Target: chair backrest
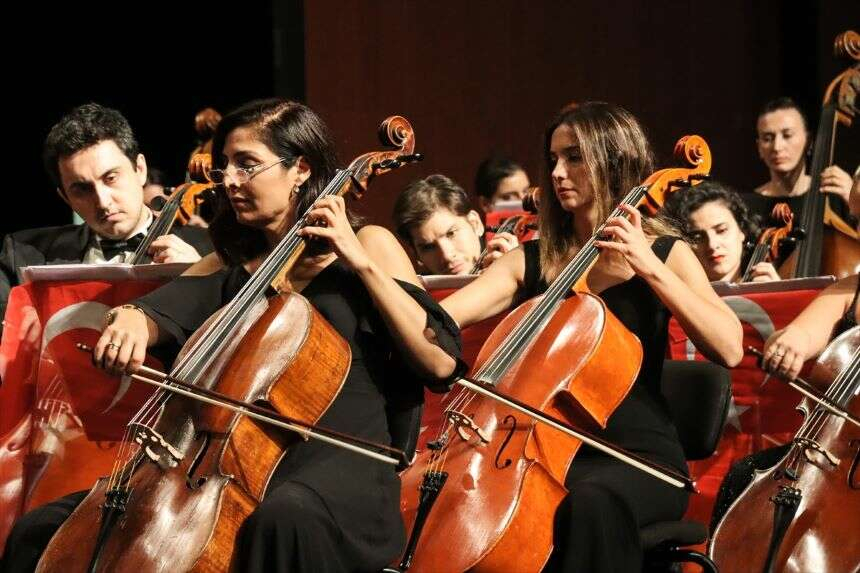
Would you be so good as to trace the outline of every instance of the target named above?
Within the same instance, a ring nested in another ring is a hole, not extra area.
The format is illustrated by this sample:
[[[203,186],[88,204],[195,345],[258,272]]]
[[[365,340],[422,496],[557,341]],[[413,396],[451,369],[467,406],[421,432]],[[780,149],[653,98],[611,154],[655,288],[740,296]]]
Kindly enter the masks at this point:
[[[731,398],[731,380],[729,372],[726,368],[709,362],[666,360],[664,365],[661,383],[663,393],[668,403],[687,460],[700,460],[710,457],[715,451],[724,426]]]

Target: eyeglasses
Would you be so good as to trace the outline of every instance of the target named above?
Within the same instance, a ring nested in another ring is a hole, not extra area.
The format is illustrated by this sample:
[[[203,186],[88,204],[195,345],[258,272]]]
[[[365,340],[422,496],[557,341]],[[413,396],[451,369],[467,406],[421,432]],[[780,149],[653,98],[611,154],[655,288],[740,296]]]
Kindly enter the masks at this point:
[[[207,172],[209,178],[212,182],[220,185],[224,183],[228,174],[237,185],[241,185],[249,182],[252,178],[266,170],[285,161],[287,158],[282,158],[276,161],[267,165],[261,164],[246,168],[240,167],[233,167],[231,173],[231,165],[224,169],[212,169]]]

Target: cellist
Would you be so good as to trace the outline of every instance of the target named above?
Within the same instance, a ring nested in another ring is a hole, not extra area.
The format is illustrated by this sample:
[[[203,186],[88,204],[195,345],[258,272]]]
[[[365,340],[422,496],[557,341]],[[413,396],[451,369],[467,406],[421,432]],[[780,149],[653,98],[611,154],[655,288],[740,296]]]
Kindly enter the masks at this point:
[[[443,275],[474,274],[490,264],[519,243],[517,236],[509,232],[496,233],[490,241],[484,241],[485,227],[478,212],[473,209],[466,193],[456,182],[442,174],[434,174],[425,178],[411,182],[395,201],[392,218],[395,230],[403,242],[412,248],[420,270],[427,274]],[[481,258],[482,251],[486,251],[485,257]]]
[[[700,349],[715,362],[731,366],[741,361],[741,326],[733,312],[717,297],[693,252],[666,223],[657,219],[644,219],[632,208],[628,219],[609,220],[606,237],[598,243],[604,252],[588,277],[589,288],[603,298],[612,312],[641,339],[645,352],[640,374],[630,393],[610,419],[601,437],[659,463],[686,473],[684,456],[659,388],[669,314],[674,314]],[[541,293],[625,193],[645,179],[654,170],[650,146],[636,118],[619,106],[593,101],[563,109],[546,130],[544,149],[547,175],[539,209],[540,240],[527,242],[503,256],[470,284],[441,302],[462,328]],[[642,561],[638,528],[652,521],[680,518],[685,509],[688,495],[597,452],[583,449],[576,456],[565,481],[570,493],[556,513],[554,550],[547,571],[639,571]]]
[[[756,144],[759,157],[767,168],[769,175],[768,181],[755,188],[754,193],[745,196],[754,213],[759,214],[766,224],[775,202],[788,202],[793,212],[799,215],[802,211],[803,202],[800,198],[808,191],[812,178],[808,171],[807,158],[812,145],[806,116],[794,100],[786,96],[767,102],[758,115],[756,127]],[[827,167],[822,171],[820,191],[834,196],[837,200],[831,203],[840,215],[845,212],[851,186],[851,175],[835,164]]]
[[[860,317],[858,306],[860,287],[857,274],[840,280],[822,291],[797,317],[784,328],[773,333],[765,343],[763,366],[768,370],[792,380],[798,375],[804,363],[820,354],[832,339],[857,324]],[[756,470],[762,471],[773,466],[786,455],[791,443],[765,449],[747,456],[735,463],[724,478],[715,502],[711,523],[712,531],[716,528],[726,511],[752,480]],[[849,203],[852,215],[860,217],[860,169],[858,169],[850,192]]]
[[[455,368],[459,342],[457,327],[420,287],[409,260],[393,235],[379,226],[360,226],[338,197],[317,198],[335,173],[335,156],[327,127],[311,109],[295,102],[275,99],[251,102],[224,117],[214,135],[212,179],[219,184],[217,214],[209,228],[217,254],[202,259],[179,278],[135,302],[135,306],[113,309],[93,356],[106,370],[133,372],[141,365],[148,345],[179,345],[210,315],[236,294],[262,259],[295,223],[296,217],[312,206],[310,218],[319,223],[301,231],[313,244],[287,276],[291,289],[301,292],[351,346],[352,362],[345,386],[319,422],[321,426],[382,443],[390,441],[384,408],[393,391],[422,395],[421,382],[440,387]],[[293,571],[333,572],[380,569],[399,555],[405,538],[399,507],[399,481],[392,467],[311,440],[292,447],[276,469],[265,498],[240,529],[234,562],[238,572]],[[80,498],[66,498],[25,516],[11,533],[4,571],[30,571],[50,538]]]
[[[119,111],[94,103],[88,103],[77,107],[60,119],[51,129],[44,142],[43,153],[44,165],[60,196],[85,223],[23,230],[5,236],[0,254],[0,318],[5,314],[9,291],[22,281],[22,267],[66,263],[87,263],[91,264],[127,262],[152,222],[153,214],[144,203],[144,187],[149,168],[127,119]],[[213,250],[206,232],[190,227],[176,227],[170,234],[157,238],[150,247],[151,260],[155,262],[195,262]],[[35,320],[35,311],[27,313],[31,326]],[[34,339],[39,334],[31,328],[30,336]],[[29,330],[21,326],[22,336]]]
[[[765,261],[752,265],[745,279],[745,269],[749,266],[752,253],[748,252],[747,245],[755,241],[760,232],[758,216],[752,214],[740,195],[718,181],[710,180],[673,194],[665,205],[666,213],[678,223],[689,239],[692,246],[710,281],[738,282],[765,282],[781,280],[773,264]]]

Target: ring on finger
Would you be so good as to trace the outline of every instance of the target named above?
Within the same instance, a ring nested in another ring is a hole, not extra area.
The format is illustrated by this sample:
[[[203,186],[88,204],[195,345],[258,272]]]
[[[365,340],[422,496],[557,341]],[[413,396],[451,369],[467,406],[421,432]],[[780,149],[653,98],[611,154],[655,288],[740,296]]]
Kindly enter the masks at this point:
[[[119,350],[120,346],[119,344],[116,344],[112,342],[111,342],[107,344],[107,348],[113,348],[117,350]]]

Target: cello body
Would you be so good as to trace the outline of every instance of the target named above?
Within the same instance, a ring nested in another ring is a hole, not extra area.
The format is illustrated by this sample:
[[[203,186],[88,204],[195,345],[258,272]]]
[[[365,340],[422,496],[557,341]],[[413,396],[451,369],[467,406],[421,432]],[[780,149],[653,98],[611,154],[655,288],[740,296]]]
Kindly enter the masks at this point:
[[[101,479],[55,534],[40,559],[37,571],[135,572],[226,571],[234,567],[236,537],[244,520],[262,501],[272,476],[291,445],[326,431],[314,426],[335,400],[347,378],[352,359],[350,346],[305,298],[291,291],[284,279],[307,245],[298,233],[308,222],[308,208],[270,251],[236,295],[202,325],[185,345],[170,376],[159,373],[162,388],[137,414],[128,427],[124,458],[119,458],[109,478]],[[390,115],[379,128],[381,142],[394,150],[365,153],[355,159],[347,169],[338,170],[319,196],[360,195],[374,177],[421,158],[413,153],[415,135],[407,119]],[[353,450],[373,454],[364,448],[329,439]],[[374,448],[392,448],[347,436]],[[185,395],[175,397],[181,387]]]
[[[128,479],[129,499],[120,521],[97,551],[97,535],[110,485],[108,478],[102,478],[52,539],[36,571],[86,571],[94,553],[100,553],[96,572],[221,571],[229,570],[238,527],[262,499],[273,471],[295,437],[233,412],[183,399],[171,398],[154,429],[182,456],[163,445],[153,432],[140,446],[148,454],[131,462],[136,466]],[[214,363],[200,383],[224,394],[250,402],[262,402],[295,419],[314,424],[338,394],[348,372],[351,357],[348,345],[302,296],[295,294],[273,296],[264,312],[245,318],[242,335],[232,342],[232,352]]]
[[[540,571],[552,552],[552,516],[567,492],[563,480],[581,441],[536,424],[533,420],[491,399],[477,397],[457,409],[475,425],[459,424],[447,448],[445,471],[450,475],[426,521],[409,570],[439,573],[467,571]],[[592,428],[603,426],[616,406],[624,399],[639,371],[642,352],[641,344],[606,308],[598,296],[580,293],[563,300],[540,334],[497,383],[498,390],[562,419],[574,420]],[[433,449],[427,449],[402,475],[401,509],[408,529],[414,524],[420,503],[420,488],[425,468],[432,465]],[[476,364],[478,370],[518,322],[540,300],[540,296],[519,306],[498,325],[480,351]],[[451,514],[461,514],[463,519],[449,520]]]
[[[837,125],[842,124],[850,128],[858,111],[857,93],[860,89],[860,35],[850,30],[837,36],[834,43],[834,53],[852,64],[839,74],[826,89],[810,165],[811,183],[805,197],[799,224],[795,221],[797,247],[778,269],[781,278],[798,278],[831,275],[841,278],[860,272],[860,233],[831,209],[830,198],[820,191],[822,170],[833,164]]]
[[[806,397],[798,407],[807,417],[787,455],[772,469],[757,472],[752,482],[731,506],[713,534],[709,555],[724,573],[775,571],[793,573],[816,571],[855,572],[860,568],[860,428],[841,418],[830,414]],[[855,327],[834,340],[819,358],[808,379],[820,391],[856,417],[860,412],[860,398],[856,393],[860,385],[860,378],[856,371],[858,349],[860,345],[860,327]],[[833,397],[832,381],[849,367],[853,355],[855,363],[853,379],[846,379],[846,390]],[[775,541],[775,517],[790,511],[795,511],[779,541]]]

